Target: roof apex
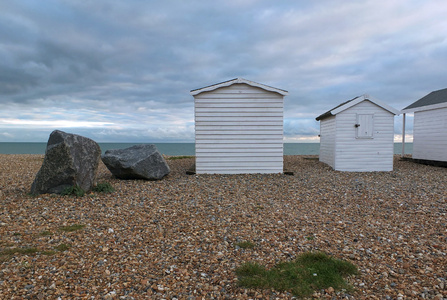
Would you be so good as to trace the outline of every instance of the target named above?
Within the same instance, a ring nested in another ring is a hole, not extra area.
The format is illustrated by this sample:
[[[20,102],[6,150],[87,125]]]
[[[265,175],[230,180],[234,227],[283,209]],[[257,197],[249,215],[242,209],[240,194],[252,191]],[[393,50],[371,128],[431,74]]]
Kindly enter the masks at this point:
[[[192,90],[191,89],[190,94],[193,96],[201,93],[204,92],[212,91],[219,88],[224,87],[230,86],[234,84],[241,83],[249,85],[255,87],[261,88],[265,90],[278,93],[284,96],[288,95],[288,91],[276,88],[266,85],[252,81],[239,77],[230,80],[215,84],[201,88]]]
[[[316,120],[319,121],[328,117],[333,116],[357,104],[366,100],[367,100],[384,109],[394,114],[395,115],[399,115],[400,113],[399,111],[377,99],[368,95],[369,94],[363,94],[365,95],[358,96],[341,104],[326,112],[317,117]]]

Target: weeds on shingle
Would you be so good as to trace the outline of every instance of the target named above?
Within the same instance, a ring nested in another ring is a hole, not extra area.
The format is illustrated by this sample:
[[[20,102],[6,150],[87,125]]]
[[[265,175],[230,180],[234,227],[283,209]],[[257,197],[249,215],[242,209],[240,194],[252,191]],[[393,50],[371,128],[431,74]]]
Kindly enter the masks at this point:
[[[57,246],[53,248],[56,250],[62,252],[67,250],[72,246],[68,244],[60,244]]]
[[[29,254],[34,254],[38,252],[38,249],[33,247],[29,247],[27,248],[11,248],[0,251],[0,256],[8,256],[18,254],[22,254],[26,255]]]
[[[75,186],[71,186],[64,189],[61,193],[62,196],[72,196],[81,197],[85,195],[85,191],[80,187],[76,185]]]
[[[236,243],[236,246],[240,247],[238,248],[247,249],[251,249],[255,247],[257,245],[250,241],[244,241]]]
[[[99,183],[95,186],[93,187],[92,191],[100,193],[110,193],[114,192],[114,188],[113,187],[110,183],[106,182],[102,182],[104,183]]]
[[[72,232],[83,229],[86,225],[78,224],[72,224],[74,225],[64,226],[59,228],[59,230],[66,232]]]
[[[322,252],[308,252],[299,256],[296,260],[289,262],[282,262],[268,270],[263,266],[256,263],[249,262],[245,263],[235,270],[238,277],[239,285],[248,288],[256,288],[267,289],[272,288],[276,290],[292,292],[296,297],[307,297],[312,295],[314,291],[325,289],[331,287],[335,290],[345,289],[350,290],[353,288],[344,280],[346,276],[358,274],[357,267],[349,262],[333,258]]]
[[[38,234],[41,236],[50,236],[53,234],[49,231],[43,231]]]

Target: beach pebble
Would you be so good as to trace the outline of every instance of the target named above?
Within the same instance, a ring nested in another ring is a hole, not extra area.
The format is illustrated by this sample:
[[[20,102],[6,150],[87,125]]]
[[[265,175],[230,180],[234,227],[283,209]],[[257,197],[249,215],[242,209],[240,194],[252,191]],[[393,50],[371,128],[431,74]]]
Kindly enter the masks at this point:
[[[314,297],[325,299],[447,299],[445,267],[447,263],[446,219],[447,169],[416,164],[395,158],[393,172],[350,173],[334,171],[324,164],[304,156],[284,156],[284,166],[295,173],[292,177],[279,174],[224,175],[207,175],[187,176],[186,172],[194,162],[193,158],[167,160],[172,172],[161,181],[121,180],[114,178],[101,162],[97,181],[110,183],[116,190],[111,194],[93,193],[78,198],[45,194],[35,197],[28,193],[33,180],[42,163],[43,155],[0,155],[0,185],[4,196],[0,202],[0,251],[12,248],[36,248],[35,253],[0,256],[0,299],[22,298],[53,299],[294,299],[290,291],[274,291],[267,289],[248,289],[240,286],[234,270],[246,261],[257,262],[269,268],[282,261],[288,261],[307,251],[323,251],[337,258],[349,260],[358,267],[360,273],[347,279],[356,288],[352,291],[339,291],[329,287],[314,292]],[[77,224],[84,225],[80,230],[64,232],[61,228]],[[240,242],[253,242],[254,248],[242,248]]]

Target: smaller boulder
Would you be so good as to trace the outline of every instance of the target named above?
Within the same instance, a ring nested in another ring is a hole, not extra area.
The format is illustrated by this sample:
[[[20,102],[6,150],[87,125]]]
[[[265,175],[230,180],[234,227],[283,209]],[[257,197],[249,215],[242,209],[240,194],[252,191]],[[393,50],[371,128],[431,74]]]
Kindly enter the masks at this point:
[[[121,179],[134,179],[159,180],[170,173],[170,169],[166,161],[157,149],[155,145],[150,144],[148,145],[136,145],[129,148],[108,150],[101,157],[103,162],[114,176]]]

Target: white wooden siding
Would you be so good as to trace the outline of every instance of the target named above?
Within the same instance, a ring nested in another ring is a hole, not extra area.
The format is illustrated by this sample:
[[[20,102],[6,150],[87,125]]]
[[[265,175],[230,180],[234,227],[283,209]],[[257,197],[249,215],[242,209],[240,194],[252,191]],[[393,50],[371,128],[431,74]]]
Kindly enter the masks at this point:
[[[195,103],[196,173],[200,174],[207,173],[232,174],[249,173],[283,173],[283,95],[246,84],[237,84],[232,85],[194,95]]]
[[[333,168],[336,166],[334,165],[335,159],[335,126],[336,122],[335,115],[321,120],[320,125],[320,149],[319,160],[327,164]]]
[[[363,101],[336,115],[336,132],[335,163],[335,170],[346,171],[392,171],[393,167],[394,141],[394,114],[376,105],[369,101]],[[357,115],[373,115],[373,138],[363,139],[365,138],[356,138],[356,129]]]
[[[413,152],[412,157],[415,159],[419,159],[441,161],[447,161],[447,108],[438,109],[414,112],[414,125],[413,132],[414,136],[413,145]]]

